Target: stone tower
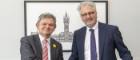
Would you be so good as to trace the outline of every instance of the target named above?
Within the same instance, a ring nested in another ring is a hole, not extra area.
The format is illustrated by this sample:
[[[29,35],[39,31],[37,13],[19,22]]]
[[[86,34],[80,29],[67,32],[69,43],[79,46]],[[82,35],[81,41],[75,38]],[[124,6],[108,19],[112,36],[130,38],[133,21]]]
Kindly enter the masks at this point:
[[[66,12],[65,15],[63,19],[64,25],[64,40],[69,40],[69,17]]]

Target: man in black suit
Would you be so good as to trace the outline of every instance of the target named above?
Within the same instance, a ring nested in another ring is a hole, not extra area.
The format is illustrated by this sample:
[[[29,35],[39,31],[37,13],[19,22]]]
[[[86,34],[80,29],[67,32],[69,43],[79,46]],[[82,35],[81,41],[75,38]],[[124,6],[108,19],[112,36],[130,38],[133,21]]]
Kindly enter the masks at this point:
[[[124,43],[120,32],[117,26],[110,25],[102,23],[97,21],[97,13],[95,4],[92,2],[82,2],[79,7],[79,11],[83,22],[84,22],[86,26],[85,26],[80,29],[75,31],[74,33],[72,49],[72,53],[69,59],[70,60],[117,60],[115,52],[116,48],[119,53],[120,58],[123,60],[133,60],[133,59],[130,52],[127,47],[126,47]]]
[[[26,36],[22,38],[21,39],[20,54],[21,52],[21,60],[63,60],[62,48],[61,44],[52,38],[50,37],[53,31],[55,30],[56,26],[56,20],[55,16],[51,15],[53,14],[48,13],[44,13],[40,15],[38,20],[36,24],[38,30],[38,34],[34,35]]]

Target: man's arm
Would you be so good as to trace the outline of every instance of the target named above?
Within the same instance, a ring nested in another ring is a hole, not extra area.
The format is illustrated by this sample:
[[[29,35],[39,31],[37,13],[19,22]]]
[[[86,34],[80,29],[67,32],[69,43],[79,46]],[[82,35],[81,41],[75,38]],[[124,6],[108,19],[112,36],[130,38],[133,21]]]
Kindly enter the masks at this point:
[[[20,49],[21,56],[21,60],[35,60],[34,57],[35,59],[35,54],[34,56],[32,47],[29,42],[27,38],[25,37],[21,38],[21,42],[20,40],[21,44]]]
[[[76,40],[76,33],[75,31],[73,38],[72,48],[72,52],[70,57],[69,60],[79,60],[78,57],[78,52],[77,47],[76,43],[77,45]]]
[[[114,30],[113,35],[115,41],[115,45],[117,49],[122,60],[133,60],[133,57],[132,57],[130,52],[124,43],[123,40],[121,33],[118,28],[117,26]]]

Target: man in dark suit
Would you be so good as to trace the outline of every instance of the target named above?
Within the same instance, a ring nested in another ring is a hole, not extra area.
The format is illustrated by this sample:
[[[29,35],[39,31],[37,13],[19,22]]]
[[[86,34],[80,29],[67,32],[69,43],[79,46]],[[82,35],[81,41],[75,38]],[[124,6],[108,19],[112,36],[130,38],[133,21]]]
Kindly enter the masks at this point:
[[[50,37],[53,31],[55,30],[56,26],[56,20],[55,16],[51,15],[53,14],[48,13],[44,13],[40,15],[38,20],[36,24],[38,30],[38,34],[34,35],[26,36],[21,39],[20,54],[21,52],[21,60],[63,60],[62,48],[61,44],[52,38]]]
[[[117,26],[110,25],[98,22],[97,19],[97,14],[96,7],[94,3],[95,2],[82,2],[79,7],[79,11],[83,22],[84,22],[86,26],[85,26],[80,29],[75,31],[74,34],[72,48],[72,53],[69,59],[70,60],[117,60],[115,52],[115,50],[116,48],[119,53],[119,55],[122,60],[133,60],[133,59],[130,52],[127,47],[126,47],[124,43],[120,32]]]

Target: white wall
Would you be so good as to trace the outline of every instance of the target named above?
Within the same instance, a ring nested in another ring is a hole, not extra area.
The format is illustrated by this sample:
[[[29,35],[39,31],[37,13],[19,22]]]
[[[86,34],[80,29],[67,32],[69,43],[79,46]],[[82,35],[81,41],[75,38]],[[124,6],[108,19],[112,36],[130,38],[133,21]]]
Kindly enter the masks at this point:
[[[140,1],[138,0],[112,0],[110,11],[110,19],[109,23],[112,24],[118,25],[119,26],[123,36],[125,44],[126,44],[132,53],[133,57],[134,55],[134,60],[140,60],[140,50],[139,45],[140,47],[139,43],[140,45],[140,34],[139,36],[140,32],[140,25],[139,27],[140,23],[139,25],[140,19],[140,6],[139,8],[140,4]]]
[[[19,51],[20,43],[20,37],[24,36],[24,0],[1,0],[0,5],[0,42],[0,60],[20,60],[20,55]],[[140,21],[140,8],[137,6],[140,6],[140,1],[138,0],[111,0],[110,14],[110,17],[109,24],[114,24],[119,26],[121,31],[124,38],[124,41],[128,47],[131,51],[133,56],[134,56],[134,60],[140,60],[140,48],[138,47],[140,43],[140,39],[139,37],[140,31],[140,27],[138,26]]]
[[[0,60],[20,60],[19,47],[20,46],[19,43],[20,45],[19,41],[20,37],[24,35],[24,18],[23,20],[24,16],[24,7],[23,9],[24,4],[23,0],[1,0],[0,5]]]

